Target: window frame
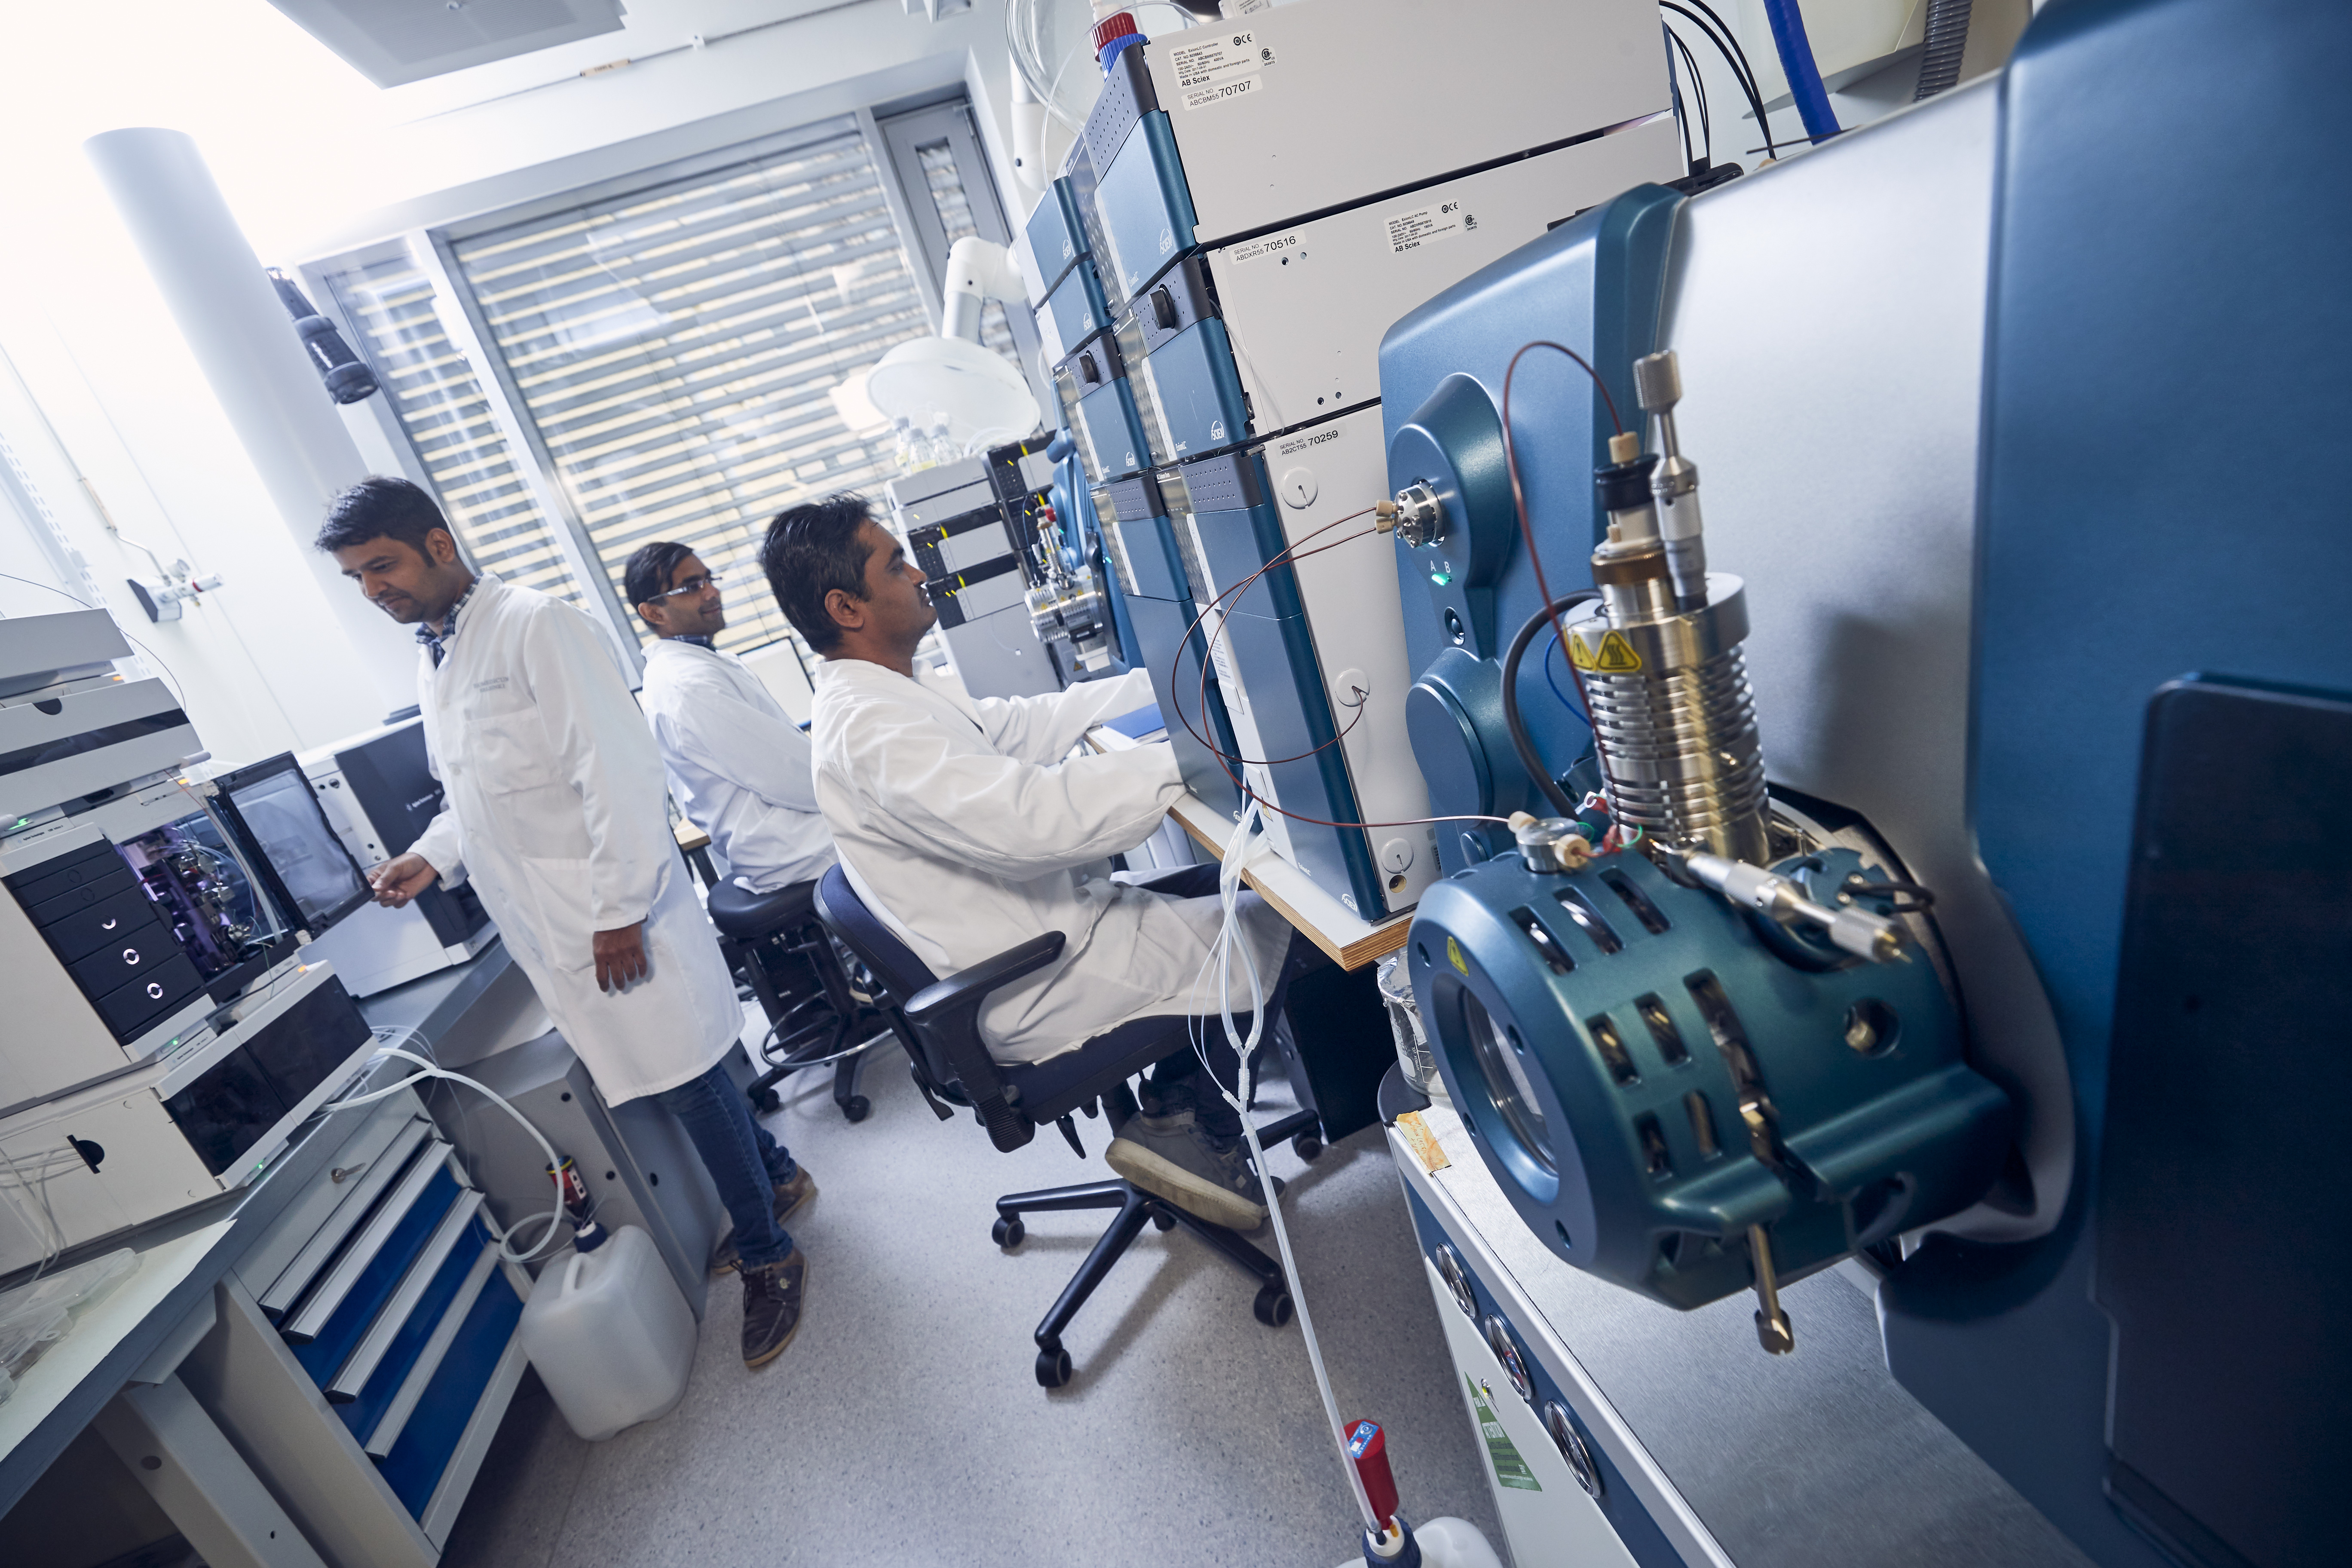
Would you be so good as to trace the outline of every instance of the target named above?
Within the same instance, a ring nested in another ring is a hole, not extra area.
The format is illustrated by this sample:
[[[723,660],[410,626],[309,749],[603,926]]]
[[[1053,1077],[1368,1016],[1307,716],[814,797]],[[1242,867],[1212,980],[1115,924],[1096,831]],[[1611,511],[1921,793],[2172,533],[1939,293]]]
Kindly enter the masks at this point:
[[[966,86],[961,83],[916,98],[809,118],[675,157],[655,157],[635,167],[399,230],[369,242],[342,247],[296,267],[309,294],[383,379],[369,335],[349,319],[330,277],[373,263],[404,258],[425,275],[438,297],[457,308],[436,312],[452,346],[472,368],[510,463],[524,482],[585,605],[605,631],[634,688],[643,680],[644,654],[634,609],[625,605],[503,355],[497,352],[482,307],[465,280],[454,247],[470,238],[560,213],[804,149],[854,132],[861,138],[898,234],[899,249],[933,331],[939,331],[948,243],[914,149],[945,138],[951,145],[976,229],[999,243],[1011,243],[1011,225]],[[386,390],[352,410],[373,422],[405,476],[446,503]],[[1052,407],[1051,391],[1039,385],[1039,342],[1034,320],[1024,309],[1007,308],[1006,318],[1022,366],[1044,410]],[[789,642],[810,675],[811,651],[790,631],[743,653]],[[415,205],[429,209],[465,194],[446,193]]]

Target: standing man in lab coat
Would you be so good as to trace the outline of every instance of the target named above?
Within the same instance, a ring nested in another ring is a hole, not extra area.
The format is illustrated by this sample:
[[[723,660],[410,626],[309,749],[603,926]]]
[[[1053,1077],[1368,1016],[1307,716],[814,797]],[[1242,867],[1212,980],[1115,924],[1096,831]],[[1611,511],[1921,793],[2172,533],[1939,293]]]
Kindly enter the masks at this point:
[[[835,861],[832,840],[814,795],[812,744],[757,676],[738,657],[716,650],[713,640],[727,624],[719,578],[683,542],[658,542],[641,546],[625,563],[625,597],[659,639],[647,649],[641,702],[648,715],[674,794],[688,819],[710,837],[734,883],[748,892],[763,893],[814,880]]]
[[[783,1351],[800,1322],[807,1264],[779,1220],[814,1188],[786,1153],[763,1141],[721,1064],[743,1024],[732,981],[667,826],[660,763],[647,728],[602,637],[583,614],[551,596],[471,573],[433,498],[404,479],[365,479],[336,497],[316,542],[372,601],[398,622],[419,628],[419,698],[429,754],[447,803],[413,847],[370,874],[379,902],[398,908],[439,879],[470,879],[542,1003],[609,1102],[651,1096],[681,1119],[732,1215],[746,1292],[741,1342],[747,1365],[761,1366]]]
[[[1129,1019],[1215,1013],[1214,987],[1202,973],[1223,917],[1215,897],[1180,898],[1082,874],[1090,864],[1136,847],[1157,829],[1183,788],[1172,752],[1163,744],[1096,755],[1069,755],[1087,728],[1152,700],[1145,671],[1045,696],[972,701],[953,680],[915,670],[914,651],[936,618],[920,571],[856,496],[839,496],[787,510],[772,522],[760,559],[784,614],[824,659],[815,673],[812,733],[816,752],[816,792],[847,876],[871,910],[941,978],[1046,931],[1066,933],[1064,955],[1034,974],[996,992],[980,1016],[982,1039],[999,1061],[1048,1060]],[[1187,1047],[1155,1068],[1142,1113],[1119,1120],[1106,1159],[1128,1180],[1218,1224],[1253,1229],[1265,1219],[1263,1191],[1240,1146],[1240,1116],[1196,1076],[1197,1059]],[[1243,895],[1244,931],[1267,993],[1273,994],[1290,947],[1290,931],[1255,893]],[[1232,1085],[1237,1067],[1220,1026],[1204,1028],[1216,1077]]]

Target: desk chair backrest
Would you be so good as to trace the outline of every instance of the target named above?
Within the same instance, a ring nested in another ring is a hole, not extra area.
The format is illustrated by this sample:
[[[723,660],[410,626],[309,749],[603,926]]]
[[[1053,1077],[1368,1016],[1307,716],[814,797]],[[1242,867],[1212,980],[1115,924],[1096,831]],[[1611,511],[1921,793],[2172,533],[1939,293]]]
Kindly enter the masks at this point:
[[[950,1114],[940,1101],[949,1099],[973,1106],[999,1150],[1007,1152],[1030,1142],[1035,1124],[1013,1104],[1018,1095],[1006,1093],[1006,1080],[987,1051],[978,1028],[978,1013],[991,992],[1051,963],[1063,951],[1064,933],[1049,932],[967,968],[941,982],[870,909],[837,865],[827,870],[817,887],[816,906],[820,918],[865,964],[910,1026],[919,1049],[914,1058],[918,1080],[942,1119]]]

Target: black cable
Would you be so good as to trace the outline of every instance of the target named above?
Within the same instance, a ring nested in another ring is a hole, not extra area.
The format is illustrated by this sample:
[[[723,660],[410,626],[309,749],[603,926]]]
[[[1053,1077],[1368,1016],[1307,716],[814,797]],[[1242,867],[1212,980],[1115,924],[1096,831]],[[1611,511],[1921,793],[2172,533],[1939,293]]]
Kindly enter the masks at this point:
[[[1661,0],[1662,6],[1679,15],[1698,28],[1732,71],[1737,84],[1748,100],[1764,135],[1768,154],[1777,159],[1777,146],[1772,136],[1756,78],[1736,39],[1718,16],[1701,0],[1693,0],[1714,22],[1713,26],[1673,0]]]
[[[1755,89],[1759,80],[1738,39],[1737,33],[1706,0],[1690,0],[1721,33],[1731,53],[1727,58],[1735,62],[1736,72],[1743,75],[1749,89]]]
[[[1505,722],[1518,761],[1561,817],[1574,819],[1577,809],[1538,756],[1521,715],[1517,692],[1517,673],[1523,656],[1538,633],[1564,610],[1601,597],[1596,588],[1575,591],[1538,610],[1519,631],[1508,647],[1502,669],[1502,700]]]
[[[1672,47],[1675,40],[1670,26],[1661,23],[1670,46],[1668,58],[1670,92],[1685,155],[1685,174],[1696,173],[1696,161],[1692,146],[1687,106],[1675,62]]]
[[[1706,160],[1711,168],[1714,162],[1713,154],[1710,108],[1704,80],[1687,43],[1673,33],[1669,26],[1668,35],[1681,56],[1694,83]]]
[[[1768,155],[1777,161],[1778,153],[1755,78],[1736,39],[1718,35],[1705,20],[1674,0],[1660,0],[1663,8],[1683,16],[1699,29],[1733,70],[1737,81],[1749,103],[1764,136]],[[1704,0],[1690,0],[1718,26],[1726,26]]]

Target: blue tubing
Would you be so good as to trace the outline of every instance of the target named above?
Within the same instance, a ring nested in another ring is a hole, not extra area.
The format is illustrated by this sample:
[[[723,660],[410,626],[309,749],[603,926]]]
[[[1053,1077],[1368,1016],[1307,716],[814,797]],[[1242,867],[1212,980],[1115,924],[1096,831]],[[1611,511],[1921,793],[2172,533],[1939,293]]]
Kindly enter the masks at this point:
[[[1783,70],[1810,141],[1817,144],[1842,132],[1808,40],[1798,0],[1762,0]]]

